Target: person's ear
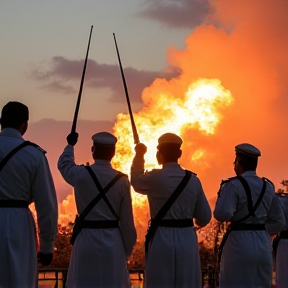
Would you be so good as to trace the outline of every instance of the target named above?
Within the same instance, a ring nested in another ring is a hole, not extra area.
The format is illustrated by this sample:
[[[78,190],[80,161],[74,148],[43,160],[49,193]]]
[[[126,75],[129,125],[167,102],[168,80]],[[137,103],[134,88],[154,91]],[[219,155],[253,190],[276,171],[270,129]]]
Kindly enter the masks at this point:
[[[25,122],[24,122],[19,126],[18,130],[22,136],[24,135],[27,130],[28,126],[28,121],[27,121]]]
[[[160,165],[164,164],[163,163],[163,156],[162,155],[158,150],[156,156],[159,166]]]

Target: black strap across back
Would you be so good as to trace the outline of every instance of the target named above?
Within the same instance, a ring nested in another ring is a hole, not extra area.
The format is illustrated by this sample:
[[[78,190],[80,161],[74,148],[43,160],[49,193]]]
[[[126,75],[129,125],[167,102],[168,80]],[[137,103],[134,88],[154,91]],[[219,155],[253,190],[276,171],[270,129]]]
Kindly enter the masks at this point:
[[[25,147],[29,145],[41,149],[44,153],[45,151],[36,144],[32,142],[28,141],[24,141],[13,149],[4,157],[0,163],[0,173],[4,167],[7,163],[12,157],[14,155],[20,150]],[[5,200],[0,200],[0,207],[3,208],[28,208],[29,204],[29,202],[23,200],[7,199]]]
[[[85,166],[90,175],[94,182],[99,192],[95,198],[87,205],[80,215],[76,215],[75,223],[73,228],[73,232],[71,237],[70,242],[73,245],[78,234],[81,232],[82,228],[115,228],[119,227],[118,221],[119,221],[119,217],[115,212],[111,204],[105,195],[110,189],[121,177],[126,175],[120,172],[109,182],[105,188],[102,187],[96,175],[90,166]],[[116,218],[117,220],[113,220],[95,221],[83,220],[89,213],[93,208],[102,198],[107,205],[109,209]]]
[[[240,219],[231,223],[223,237],[219,247],[218,250],[219,251],[218,256],[218,262],[220,263],[221,258],[224,246],[227,240],[229,235],[232,230],[265,230],[265,224],[250,224],[240,223],[252,216],[254,216],[254,214],[261,202],[265,193],[266,187],[266,178],[262,177],[263,185],[260,195],[253,207],[253,203],[251,191],[250,187],[247,181],[242,176],[238,176],[235,178],[239,179],[243,186],[247,197],[248,214]]]
[[[145,252],[147,255],[149,243],[151,242],[159,226],[165,225],[165,224],[164,220],[162,220],[172,205],[184,189],[189,181],[192,175],[192,171],[185,170],[185,175],[170,197],[161,208],[158,212],[157,214],[152,220],[149,227],[148,228],[145,240]],[[192,221],[192,225],[189,224],[189,226],[194,226]],[[171,227],[169,223],[169,226],[165,226],[167,227]]]
[[[29,145],[38,148],[42,149],[38,146],[38,145],[32,142],[28,141],[25,141],[10,151],[3,159],[0,163],[0,171],[1,171],[13,155],[15,154],[21,149]],[[45,151],[43,150],[42,150],[43,152]]]

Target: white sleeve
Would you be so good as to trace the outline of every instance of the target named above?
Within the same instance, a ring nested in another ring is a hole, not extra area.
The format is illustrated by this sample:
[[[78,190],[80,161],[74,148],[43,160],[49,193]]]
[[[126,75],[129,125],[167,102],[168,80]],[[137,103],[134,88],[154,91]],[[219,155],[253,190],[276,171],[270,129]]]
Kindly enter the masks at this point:
[[[60,172],[65,181],[69,184],[74,187],[76,179],[77,179],[77,173],[79,170],[79,166],[75,164],[74,151],[74,147],[70,145],[67,145],[64,149],[63,153],[60,156],[58,162],[58,169]]]
[[[270,210],[268,213],[266,222],[265,223],[267,232],[271,235],[274,235],[281,231],[285,226],[286,223],[284,214],[282,209],[281,204],[277,196],[275,195],[274,194],[271,205]]]
[[[147,194],[149,190],[149,183],[148,178],[149,178],[148,174],[145,174],[144,171],[144,164],[145,162],[143,158],[136,155],[133,160],[131,168],[131,184],[135,191],[141,194],[146,195],[148,195]]]
[[[136,230],[134,224],[133,214],[132,209],[132,202],[130,190],[130,186],[129,181],[125,179],[126,180],[124,186],[125,191],[121,202],[119,219],[120,221],[120,229],[127,257],[131,255],[133,248],[136,242],[137,237]]]
[[[200,180],[197,178],[198,185],[198,190],[199,192],[197,201],[194,212],[194,217],[196,225],[203,227],[207,225],[210,221],[212,216],[211,209],[208,202],[202,187]]]
[[[39,231],[40,247],[40,251],[43,253],[52,253],[57,232],[58,228],[57,219],[58,221],[58,208],[55,188],[50,169],[46,158],[43,154],[39,159],[36,175],[34,177],[32,187],[32,193],[35,204],[35,208],[37,213],[37,219]]]
[[[221,222],[228,221],[231,219],[234,214],[236,210],[237,204],[237,199],[236,195],[237,192],[235,186],[230,182],[228,182],[223,185],[219,191],[217,200],[213,214],[216,219],[217,220]]]

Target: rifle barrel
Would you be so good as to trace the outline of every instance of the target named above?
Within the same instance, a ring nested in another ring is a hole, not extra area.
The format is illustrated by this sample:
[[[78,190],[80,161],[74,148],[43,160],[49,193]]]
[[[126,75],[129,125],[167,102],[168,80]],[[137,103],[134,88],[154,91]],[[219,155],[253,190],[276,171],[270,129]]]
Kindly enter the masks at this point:
[[[73,121],[72,125],[71,132],[72,133],[76,131],[76,127],[78,115],[81,99],[82,92],[84,81],[86,69],[88,57],[90,45],[91,38],[93,27],[94,26],[91,26],[89,38],[86,54],[83,70],[82,75],[79,92],[78,95],[77,101],[75,109]]]
[[[134,144],[139,144],[140,142],[134,119],[131,107],[128,91],[124,74],[121,61],[117,43],[115,33],[113,33],[115,44],[116,49],[119,63],[121,74],[125,92],[126,98],[127,101],[130,118],[132,129],[134,140]]]

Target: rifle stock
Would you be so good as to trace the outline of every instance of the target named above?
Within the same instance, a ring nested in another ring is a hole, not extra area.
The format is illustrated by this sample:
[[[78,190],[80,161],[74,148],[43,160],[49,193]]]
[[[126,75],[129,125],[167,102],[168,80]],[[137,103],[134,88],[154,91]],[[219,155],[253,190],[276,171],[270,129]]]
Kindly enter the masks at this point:
[[[86,55],[83,70],[82,75],[79,92],[78,95],[77,101],[75,109],[73,121],[72,125],[71,132],[72,133],[76,132],[76,127],[78,115],[81,99],[82,92],[84,81],[86,69],[88,57],[90,45],[91,38],[93,27],[94,26],[91,26],[89,38],[88,45],[86,53]]]
[[[134,144],[139,144],[140,142],[134,119],[132,112],[129,96],[125,78],[123,69],[117,44],[116,39],[115,33],[113,33],[116,50],[118,58],[119,65],[121,73],[123,83],[128,107],[130,118],[132,129],[133,136],[134,140]]]

